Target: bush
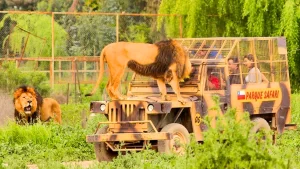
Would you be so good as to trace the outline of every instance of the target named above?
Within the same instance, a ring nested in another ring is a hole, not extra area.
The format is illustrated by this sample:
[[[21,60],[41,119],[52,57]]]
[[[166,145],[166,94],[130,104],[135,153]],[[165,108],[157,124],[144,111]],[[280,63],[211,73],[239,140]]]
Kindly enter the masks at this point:
[[[71,126],[50,124],[47,125],[39,124],[24,126],[20,126],[14,123],[10,123],[7,127],[0,129],[0,158],[3,158],[5,162],[10,165],[17,161],[22,162],[26,164],[31,163],[37,163],[51,160],[56,161],[72,161],[92,159],[94,158],[94,154],[92,146],[85,141],[85,137],[87,133],[86,130],[84,130],[78,125]]]
[[[191,169],[206,168],[213,168],[211,169],[223,168],[298,168],[300,162],[299,153],[300,147],[298,143],[300,140],[299,134],[299,129],[294,131],[287,131],[278,137],[277,144],[273,145],[268,141],[258,141],[262,136],[259,134],[251,134],[249,131],[253,125],[249,118],[248,113],[244,113],[244,116],[239,120],[235,120],[236,114],[235,109],[230,109],[224,114],[219,114],[215,128],[209,128],[204,134],[204,141],[201,145],[192,137],[191,143],[186,146],[186,152],[184,155],[168,154],[161,154],[150,149],[150,144],[147,150],[139,152],[129,152],[124,155],[119,156],[109,163],[106,162],[96,163],[89,168],[145,168],[149,169],[154,168],[176,168],[180,169],[185,168]],[[95,160],[95,154],[93,144],[86,143],[85,136],[94,133],[98,122],[106,120],[103,115],[98,115],[88,120],[86,129],[81,128],[80,124],[82,111],[87,108],[87,105],[69,104],[71,105],[62,105],[63,115],[63,126],[53,124],[45,125],[38,124],[30,126],[21,126],[11,123],[7,126],[0,129],[0,163],[7,163],[12,168],[25,168],[26,164],[31,163],[35,163],[42,168],[51,168],[52,165],[58,168],[70,168],[61,166],[61,162],[68,161]],[[211,119],[208,118],[203,121],[208,126]],[[212,108],[218,111],[218,107]]]
[[[145,150],[139,153],[132,152],[122,156],[118,156],[112,163],[101,163],[94,168],[149,168],[147,169],[156,168],[176,168],[180,169],[185,168],[191,169],[206,168],[216,169],[221,168],[277,168],[285,168],[296,167],[298,164],[291,161],[291,156],[287,150],[281,150],[277,145],[272,145],[270,141],[258,141],[262,136],[262,135],[249,132],[253,125],[249,118],[248,113],[244,113],[242,120],[235,120],[236,112],[234,109],[230,109],[223,115],[221,114],[217,121],[216,128],[209,128],[204,134],[205,140],[203,144],[200,144],[193,139],[190,145],[187,145],[185,154],[180,156],[173,154],[160,154],[152,150]],[[206,119],[206,124],[210,125],[210,119]]]
[[[49,95],[50,93],[50,87],[48,82],[49,80],[45,74],[40,72],[35,72],[25,73],[16,68],[16,66],[15,62],[4,61],[1,66],[0,69],[0,88],[5,91],[10,93],[12,92],[18,87],[22,85],[26,85],[34,87],[43,97]]]

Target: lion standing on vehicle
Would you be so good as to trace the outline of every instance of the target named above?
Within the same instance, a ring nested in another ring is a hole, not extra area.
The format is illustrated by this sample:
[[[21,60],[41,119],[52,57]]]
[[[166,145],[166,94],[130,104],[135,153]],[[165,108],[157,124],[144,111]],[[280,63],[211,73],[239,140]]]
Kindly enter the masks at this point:
[[[18,88],[17,88],[14,93],[14,98],[13,100],[15,108],[15,114],[14,112],[15,119],[18,124],[24,124],[28,123],[31,124],[36,123],[39,119],[43,122],[49,121],[52,117],[53,118],[55,122],[61,124],[61,111],[59,103],[55,100],[51,98],[42,98],[40,95],[34,88],[26,86],[22,86]]]
[[[164,40],[166,41],[161,41],[154,44],[125,42],[120,42],[112,43],[104,47],[100,56],[100,67],[99,76],[95,86],[91,93],[86,95],[93,95],[97,89],[102,79],[104,71],[104,62],[107,62],[109,70],[109,79],[106,88],[111,99],[115,100],[124,99],[117,89],[120,83],[126,67],[128,67],[137,73],[146,76],[150,76],[157,80],[158,87],[162,95],[162,100],[167,100],[166,94],[167,94],[165,83],[169,83],[176,94],[179,102],[185,103],[184,99],[181,97],[179,87],[179,81],[189,77],[191,70],[191,64],[188,56],[178,42],[171,40]]]

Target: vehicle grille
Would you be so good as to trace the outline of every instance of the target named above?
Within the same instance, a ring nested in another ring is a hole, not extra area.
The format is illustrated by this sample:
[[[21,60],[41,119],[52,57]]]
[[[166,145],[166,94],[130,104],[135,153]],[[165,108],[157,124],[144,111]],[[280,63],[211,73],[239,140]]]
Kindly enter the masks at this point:
[[[111,102],[109,106],[109,117],[111,122],[132,121],[140,121],[145,120],[145,111],[143,105],[136,103],[130,103],[127,101],[123,102]]]

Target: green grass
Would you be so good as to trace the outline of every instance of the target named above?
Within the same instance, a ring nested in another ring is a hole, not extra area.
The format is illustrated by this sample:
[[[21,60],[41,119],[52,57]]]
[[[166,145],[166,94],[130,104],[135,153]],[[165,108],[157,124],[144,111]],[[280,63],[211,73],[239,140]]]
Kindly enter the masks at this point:
[[[299,136],[300,129],[287,131],[282,134],[277,136],[277,141],[276,145],[267,144],[267,142],[256,144],[253,140],[249,139],[249,132],[250,123],[238,123],[232,120],[233,110],[226,114],[226,123],[225,127],[213,129],[206,133],[205,137],[206,141],[202,144],[199,144],[194,141],[187,147],[185,155],[181,156],[171,154],[167,155],[148,150],[138,153],[133,152],[120,156],[109,163],[103,162],[94,164],[89,168],[178,168],[182,169],[205,168],[300,168],[300,134]],[[26,168],[26,164],[36,164],[41,168],[80,168],[80,166],[64,166],[60,162],[91,160],[95,160],[93,145],[86,143],[85,139],[86,135],[93,133],[96,127],[98,121],[106,120],[102,114],[88,120],[86,128],[82,128],[82,113],[89,117],[88,108],[89,104],[86,100],[83,104],[77,104],[61,105],[63,114],[63,125],[47,124],[39,124],[28,126],[20,126],[12,122],[0,129],[0,163],[8,164],[9,168]],[[300,98],[300,94],[292,94],[292,122],[300,125],[300,107],[298,101]],[[226,132],[219,132],[220,128]]]
[[[93,145],[86,142],[85,139],[86,135],[94,132],[97,122],[105,120],[104,116],[98,115],[91,120],[88,121],[86,129],[81,127],[81,112],[85,109],[87,105],[73,104],[68,105],[62,105],[63,119],[63,124],[59,125],[51,123],[49,124],[41,124],[21,126],[17,125],[12,121],[6,126],[0,129],[0,163],[2,161],[10,166],[20,166],[35,163],[35,164],[51,162],[55,161],[58,162],[74,161],[91,160],[95,160]]]
[[[291,102],[292,118],[292,123],[295,123],[300,125],[300,107],[299,103],[300,104],[299,102],[300,98],[300,94],[292,94],[291,98]]]
[[[69,126],[47,125],[43,125],[39,124],[31,126],[19,126],[13,123],[11,123],[8,127],[1,130],[0,140],[1,140],[0,148],[1,150],[0,157],[4,157],[4,162],[11,163],[20,162],[22,161],[28,163],[37,163],[44,160],[67,161],[93,159],[93,151],[91,146],[85,142],[85,136],[87,133],[78,126]]]

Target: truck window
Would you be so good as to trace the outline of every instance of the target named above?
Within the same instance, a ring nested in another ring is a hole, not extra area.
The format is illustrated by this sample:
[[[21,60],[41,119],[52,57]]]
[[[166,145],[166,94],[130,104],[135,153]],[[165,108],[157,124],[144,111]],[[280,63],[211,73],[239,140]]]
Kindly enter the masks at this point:
[[[224,68],[222,67],[217,68],[215,67],[209,67],[207,68],[207,72],[206,85],[205,90],[224,90],[226,86],[226,83],[224,81]]]

